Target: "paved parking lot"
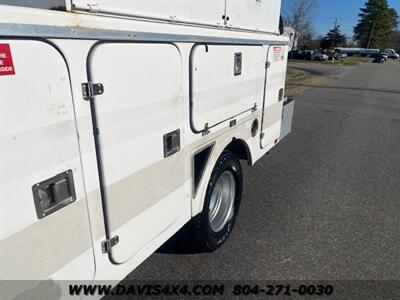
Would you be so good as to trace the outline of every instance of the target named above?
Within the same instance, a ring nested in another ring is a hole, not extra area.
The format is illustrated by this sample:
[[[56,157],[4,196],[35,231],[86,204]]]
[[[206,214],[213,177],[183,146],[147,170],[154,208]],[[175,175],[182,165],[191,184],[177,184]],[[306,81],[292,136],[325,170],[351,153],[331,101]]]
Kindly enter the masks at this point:
[[[368,63],[352,68],[341,76],[334,76],[323,86],[309,90],[297,96],[293,133],[252,168],[244,166],[245,186],[241,210],[234,232],[224,247],[211,254],[182,254],[159,250],[129,275],[127,279],[142,279],[163,280],[186,279],[260,280],[285,279],[400,279],[400,62],[391,61],[383,65]]]

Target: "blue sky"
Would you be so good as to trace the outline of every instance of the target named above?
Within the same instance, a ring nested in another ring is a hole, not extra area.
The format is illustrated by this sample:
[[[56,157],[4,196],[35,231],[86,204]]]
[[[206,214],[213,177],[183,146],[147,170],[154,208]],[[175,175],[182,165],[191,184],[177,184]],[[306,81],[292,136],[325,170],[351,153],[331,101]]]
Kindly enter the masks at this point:
[[[320,35],[324,35],[334,26],[335,18],[338,18],[338,24],[341,25],[342,32],[346,34],[348,37],[352,37],[353,33],[353,28],[356,24],[358,20],[358,15],[360,8],[364,6],[366,0],[317,0],[317,9],[315,15],[314,27],[317,34]],[[398,14],[400,14],[400,0],[389,0],[389,6],[397,10]],[[282,0],[282,5],[285,6],[288,2],[288,0]]]

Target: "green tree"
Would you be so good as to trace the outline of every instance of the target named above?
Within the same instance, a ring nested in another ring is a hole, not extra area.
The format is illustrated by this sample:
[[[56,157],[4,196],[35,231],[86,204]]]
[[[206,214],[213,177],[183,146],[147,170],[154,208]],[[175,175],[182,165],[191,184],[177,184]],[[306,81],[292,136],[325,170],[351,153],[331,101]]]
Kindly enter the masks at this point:
[[[321,36],[315,37],[314,38],[312,34],[308,34],[299,39],[297,48],[300,49],[306,50],[307,49],[319,49],[321,40],[322,38]]]
[[[330,30],[327,34],[321,41],[320,45],[321,49],[329,49],[334,47],[345,46],[346,46],[346,36],[340,32],[340,25],[336,25],[333,29]]]
[[[375,48],[384,48],[389,38],[396,29],[398,25],[398,16],[397,12],[389,7],[387,0],[368,0],[358,15],[360,18],[358,23],[354,28],[354,39],[359,43],[361,47],[368,48],[366,47]]]
[[[308,39],[310,35],[312,36],[313,32],[313,28],[312,23],[317,4],[317,0],[286,0],[287,4],[285,9],[283,12],[283,17],[285,25],[293,28],[294,32],[293,41],[294,39],[293,48],[297,44],[301,43],[303,39]]]
[[[400,52],[400,31],[394,31],[390,36],[387,43],[386,44],[385,48],[388,48],[397,50],[397,52]]]

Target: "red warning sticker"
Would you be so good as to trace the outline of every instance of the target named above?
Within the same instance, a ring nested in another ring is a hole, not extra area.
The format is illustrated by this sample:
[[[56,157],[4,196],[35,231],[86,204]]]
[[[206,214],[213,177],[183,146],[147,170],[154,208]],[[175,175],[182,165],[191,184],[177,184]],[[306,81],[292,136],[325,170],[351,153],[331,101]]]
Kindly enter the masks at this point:
[[[11,53],[10,46],[9,44],[0,44],[0,76],[11,75],[15,75],[15,71]]]

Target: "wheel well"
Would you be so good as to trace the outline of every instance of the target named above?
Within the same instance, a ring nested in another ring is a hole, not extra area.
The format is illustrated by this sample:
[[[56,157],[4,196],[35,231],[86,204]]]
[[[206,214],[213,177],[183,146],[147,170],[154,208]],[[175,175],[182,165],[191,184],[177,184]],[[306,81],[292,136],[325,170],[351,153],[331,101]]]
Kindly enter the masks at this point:
[[[249,165],[251,165],[251,160],[252,162],[251,155],[251,154],[248,146],[246,142],[241,139],[238,139],[234,138],[231,143],[228,144],[225,149],[230,151],[234,153],[238,156],[238,158],[242,160],[246,160]]]

